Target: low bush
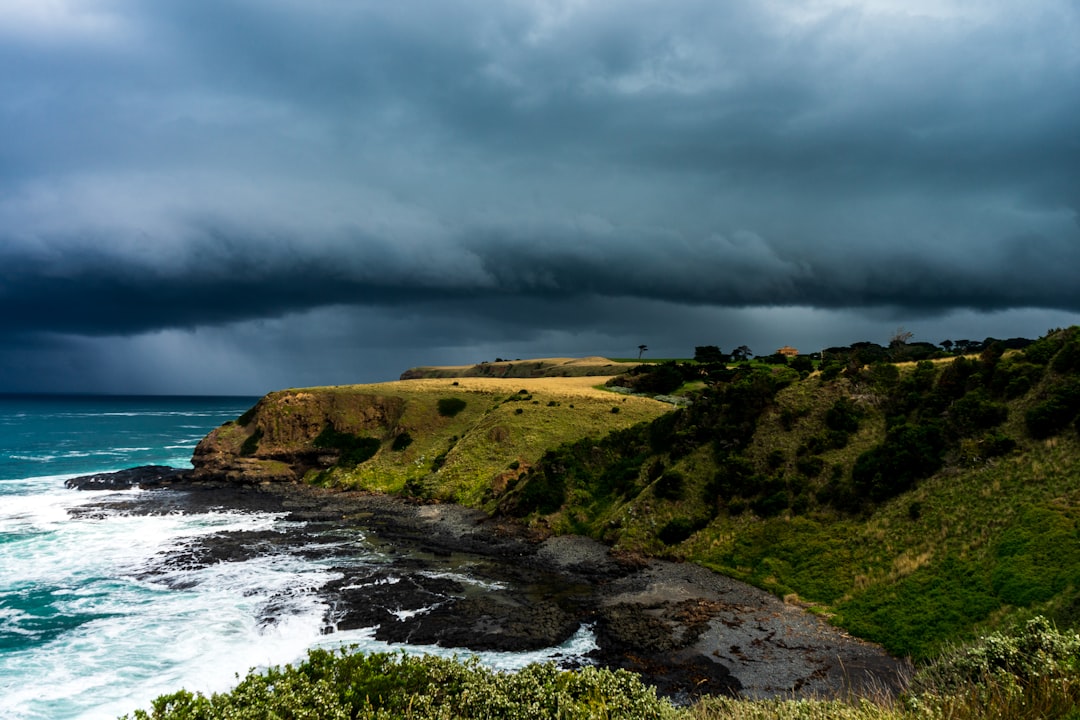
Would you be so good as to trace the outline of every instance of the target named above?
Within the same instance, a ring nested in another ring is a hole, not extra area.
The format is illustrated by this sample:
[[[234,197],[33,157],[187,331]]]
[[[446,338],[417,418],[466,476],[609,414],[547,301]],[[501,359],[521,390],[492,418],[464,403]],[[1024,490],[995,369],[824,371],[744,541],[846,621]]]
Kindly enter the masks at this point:
[[[377,453],[382,443],[377,438],[363,437],[338,431],[332,424],[327,424],[313,442],[313,446],[320,449],[330,449],[340,451],[338,466],[346,468],[353,467],[367,461]]]
[[[1033,438],[1042,439],[1056,435],[1068,426],[1080,413],[1080,378],[1073,377],[1050,385],[1045,389],[1039,402],[1028,410],[1025,416],[1025,422],[1028,432]]]
[[[680,473],[673,471],[667,471],[658,478],[654,487],[654,494],[659,498],[669,500],[681,500],[683,496],[684,482],[684,477]]]
[[[1041,677],[1062,677],[1076,674],[1080,657],[1080,634],[1059,632],[1045,617],[1037,616],[1011,633],[997,632],[985,636],[974,642],[948,648],[937,659],[920,670],[913,679],[912,689],[915,694],[921,693],[950,694],[983,684],[992,679],[1007,679],[1011,682],[1027,683]]]
[[[698,524],[687,518],[679,517],[671,520],[660,529],[657,536],[665,545],[675,545],[684,541],[696,532],[699,528]]]
[[[459,414],[467,405],[466,401],[460,398],[442,398],[437,401],[437,410],[439,414],[444,417],[453,417]]]
[[[222,717],[237,720],[264,720],[268,718],[331,720],[407,718],[411,720],[446,720],[452,718],[505,718],[509,720],[590,720],[595,718],[657,720],[676,717],[676,710],[632,673],[587,667],[576,671],[563,671],[551,663],[530,665],[512,674],[481,667],[476,660],[463,661],[382,653],[367,655],[344,651],[311,650],[305,662],[248,674],[233,691],[207,696],[182,690],[153,700],[150,711],[140,710],[122,720],[209,720]]]

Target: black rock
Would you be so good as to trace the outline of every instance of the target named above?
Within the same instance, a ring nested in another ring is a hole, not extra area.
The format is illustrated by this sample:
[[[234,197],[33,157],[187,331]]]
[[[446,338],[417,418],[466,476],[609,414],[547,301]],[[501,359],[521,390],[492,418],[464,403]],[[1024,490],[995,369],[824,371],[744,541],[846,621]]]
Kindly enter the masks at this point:
[[[110,473],[103,473],[72,478],[65,481],[65,487],[81,490],[121,490],[136,487],[144,488],[159,487],[178,481],[186,479],[190,474],[190,470],[164,466],[153,465],[137,467]]]

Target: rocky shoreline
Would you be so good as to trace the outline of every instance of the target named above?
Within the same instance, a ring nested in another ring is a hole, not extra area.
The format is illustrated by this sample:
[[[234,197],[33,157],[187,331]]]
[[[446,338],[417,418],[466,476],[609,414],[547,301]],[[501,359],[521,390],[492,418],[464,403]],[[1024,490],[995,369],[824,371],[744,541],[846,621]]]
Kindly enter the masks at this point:
[[[524,651],[559,646],[586,625],[592,628],[598,647],[588,659],[600,665],[636,671],[665,695],[684,702],[700,694],[727,694],[751,697],[827,697],[889,692],[899,689],[911,668],[874,645],[854,639],[803,610],[757,589],[691,564],[613,555],[603,544],[577,536],[539,538],[517,524],[500,522],[461,506],[420,504],[397,497],[325,490],[291,483],[254,484],[193,480],[190,471],[153,466],[68,480],[68,487],[84,490],[142,487],[146,492],[110,496],[102,505],[140,514],[199,512],[215,508],[286,513],[293,526],[288,532],[220,533],[203,539],[168,562],[193,567],[274,552],[317,553],[333,543],[342,559],[339,579],[315,589],[328,605],[325,632],[377,626],[375,637],[380,640],[475,650]],[[360,534],[392,559],[386,565],[347,563],[348,543]],[[262,621],[272,624],[282,609],[269,605]],[[463,567],[475,582],[463,583],[456,576]],[[93,504],[80,508],[81,513],[95,513]]]

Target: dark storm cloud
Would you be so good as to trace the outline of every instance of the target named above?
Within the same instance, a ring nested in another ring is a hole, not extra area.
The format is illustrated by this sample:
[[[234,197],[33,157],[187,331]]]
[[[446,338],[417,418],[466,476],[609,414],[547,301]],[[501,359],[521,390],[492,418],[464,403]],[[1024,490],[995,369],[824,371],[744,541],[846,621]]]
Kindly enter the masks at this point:
[[[329,324],[320,308],[354,309],[385,341],[402,348],[421,345],[448,323],[395,323],[398,318],[435,318],[450,307],[476,347],[565,333],[594,333],[619,326],[629,306],[646,321],[657,307],[694,315],[727,308],[801,307],[850,326],[852,317],[943,317],[969,309],[992,312],[1031,308],[1080,313],[1080,290],[1072,275],[1080,261],[1080,13],[1071,2],[705,2],[424,2],[109,0],[31,4],[0,0],[0,98],[0,335],[10,344],[44,336],[120,338],[181,330],[207,342],[204,330],[306,315]],[[616,345],[630,340],[626,329],[606,335]],[[296,332],[287,321],[273,332]]]

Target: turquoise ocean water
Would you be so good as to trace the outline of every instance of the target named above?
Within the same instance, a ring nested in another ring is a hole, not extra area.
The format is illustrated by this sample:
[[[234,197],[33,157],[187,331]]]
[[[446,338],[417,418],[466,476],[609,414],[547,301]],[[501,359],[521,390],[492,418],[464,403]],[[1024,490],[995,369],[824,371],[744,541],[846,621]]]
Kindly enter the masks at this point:
[[[230,511],[144,516],[99,510],[79,513],[80,508],[121,496],[120,492],[83,492],[66,489],[65,478],[149,464],[189,467],[194,446],[207,432],[252,406],[256,398],[29,396],[0,396],[0,718],[7,720],[92,720],[116,717],[147,705],[154,697],[183,687],[208,693],[227,689],[251,668],[296,661],[311,647],[356,644],[367,650],[385,650],[368,629],[323,635],[325,609],[311,589],[335,577],[332,567],[316,559],[277,555],[161,573],[159,560],[203,535],[232,530],[276,530],[288,521],[275,514]],[[481,660],[496,667],[512,668],[556,654],[586,652],[592,645],[591,635],[581,633],[568,647],[527,654],[481,653]],[[276,623],[260,622],[260,612],[271,602],[285,609]],[[449,650],[418,647],[411,650],[452,654]]]

